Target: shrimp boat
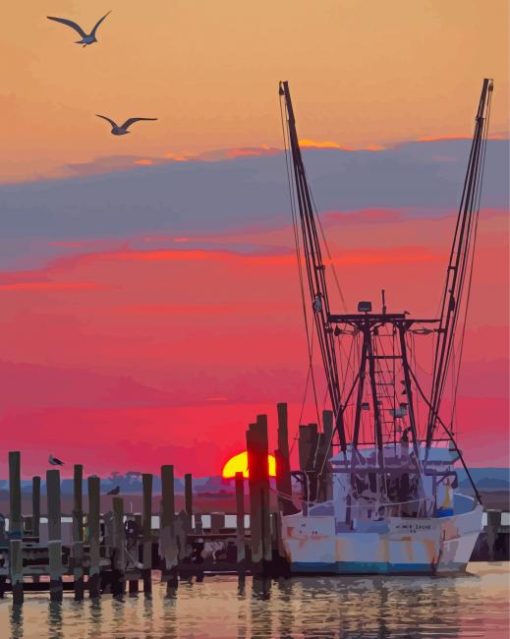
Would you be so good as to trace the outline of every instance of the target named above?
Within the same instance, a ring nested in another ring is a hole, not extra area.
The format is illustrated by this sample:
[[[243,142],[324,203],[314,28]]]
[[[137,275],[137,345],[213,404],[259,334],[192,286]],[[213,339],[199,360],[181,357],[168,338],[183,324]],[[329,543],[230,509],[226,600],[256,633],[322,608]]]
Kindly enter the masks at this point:
[[[372,301],[359,301],[356,312],[333,313],[330,307],[326,276],[335,268],[322,259],[326,240],[316,211],[300,149],[288,82],[281,82],[279,89],[292,211],[305,316],[315,327],[314,337],[319,346],[331,410],[323,413],[322,425],[300,425],[299,450],[300,470],[291,472],[301,491],[298,507],[289,499],[281,500],[282,541],[293,573],[365,574],[437,574],[464,571],[482,527],[482,502],[455,439],[454,391],[449,399],[450,420],[443,416],[445,386],[457,389],[460,357],[470,290],[493,81],[485,78],[476,115],[474,132],[438,318],[415,318],[407,312],[388,312],[383,290],[380,311],[373,310]],[[425,382],[414,361],[420,352],[433,352],[432,376]],[[473,488],[474,497],[459,492],[456,466],[462,465]],[[311,357],[311,336],[308,342]]]

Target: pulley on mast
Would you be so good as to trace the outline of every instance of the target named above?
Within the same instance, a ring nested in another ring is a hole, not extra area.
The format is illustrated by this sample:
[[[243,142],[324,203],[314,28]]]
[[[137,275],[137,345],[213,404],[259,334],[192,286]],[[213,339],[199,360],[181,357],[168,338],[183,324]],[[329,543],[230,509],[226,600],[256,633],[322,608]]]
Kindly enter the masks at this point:
[[[481,194],[484,163],[493,83],[492,79],[484,79],[478,108],[475,121],[475,127],[462,194],[443,292],[440,319],[435,350],[432,384],[426,433],[426,446],[430,448],[439,414],[440,407],[454,347],[456,330],[461,311],[466,281],[468,281],[468,298]]]

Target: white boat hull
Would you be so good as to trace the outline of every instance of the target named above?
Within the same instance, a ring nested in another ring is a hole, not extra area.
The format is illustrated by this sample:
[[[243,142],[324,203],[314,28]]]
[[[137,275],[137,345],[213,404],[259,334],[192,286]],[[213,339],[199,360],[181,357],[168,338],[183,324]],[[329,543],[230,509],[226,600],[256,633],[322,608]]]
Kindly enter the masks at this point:
[[[352,574],[434,574],[459,572],[465,570],[482,526],[482,506],[477,506],[469,512],[445,517],[416,519],[396,517],[364,526],[366,530],[335,530],[335,518],[331,516],[304,516],[300,513],[283,517],[282,526],[282,538],[292,572],[297,573]]]

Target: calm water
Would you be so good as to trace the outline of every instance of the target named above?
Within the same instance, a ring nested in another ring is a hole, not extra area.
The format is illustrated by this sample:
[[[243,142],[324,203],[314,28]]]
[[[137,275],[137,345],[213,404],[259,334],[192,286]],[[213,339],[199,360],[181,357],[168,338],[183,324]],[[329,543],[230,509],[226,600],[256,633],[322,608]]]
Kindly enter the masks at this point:
[[[77,605],[68,594],[62,604],[49,604],[46,594],[28,595],[22,609],[14,609],[9,598],[0,602],[0,638],[128,639],[271,638],[385,639],[394,638],[412,639],[473,638],[507,639],[508,629],[510,564],[478,564],[470,565],[470,575],[453,578],[297,578],[265,585],[248,578],[243,586],[233,577],[209,577],[202,583],[181,583],[176,599],[166,599],[161,585],[155,585],[152,600],[145,600],[143,595],[119,603],[106,594],[99,603],[84,602]]]

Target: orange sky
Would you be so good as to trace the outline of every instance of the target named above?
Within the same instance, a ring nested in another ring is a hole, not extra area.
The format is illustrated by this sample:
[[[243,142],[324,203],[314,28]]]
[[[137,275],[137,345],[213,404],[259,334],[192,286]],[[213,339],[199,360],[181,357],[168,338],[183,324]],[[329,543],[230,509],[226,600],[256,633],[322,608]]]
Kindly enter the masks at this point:
[[[282,146],[276,90],[279,79],[289,79],[298,110],[300,128],[311,140],[336,142],[348,147],[375,145],[426,136],[465,135],[472,130],[473,104],[485,75],[496,79],[491,131],[495,135],[508,132],[508,0],[419,0],[360,1],[356,0],[258,0],[252,3],[235,0],[152,0],[149,5],[119,0],[91,0],[84,4],[69,0],[27,0],[22,3],[6,3],[2,10],[3,25],[0,57],[3,61],[0,94],[0,174],[3,182],[62,174],[63,165],[119,154],[155,156],[261,144]],[[110,8],[112,13],[98,30],[99,43],[85,49],[75,44],[76,35],[67,27],[45,20],[46,14],[68,17],[88,28]],[[93,116],[98,112],[120,119],[133,115],[159,117],[159,122],[139,124],[132,134],[119,139],[109,135],[107,125]]]
[[[436,309],[444,275],[476,107],[484,76],[495,80],[490,136],[508,138],[508,0],[215,0],[153,0],[147,4],[130,1],[27,0],[2,7],[0,115],[0,427],[7,434],[2,446],[22,448],[27,472],[39,472],[54,441],[67,463],[86,463],[89,473],[112,471],[111,448],[115,444],[117,470],[155,469],[162,463],[177,463],[178,472],[215,473],[229,456],[245,448],[245,426],[261,411],[273,415],[276,401],[288,401],[292,437],[299,424],[307,360],[283,159],[277,87],[280,79],[290,80],[300,136],[307,147],[305,161],[346,299],[352,310],[359,299],[378,300],[382,287],[387,291],[389,308],[427,315]],[[506,143],[490,141],[458,410],[468,461],[475,465],[508,464],[508,204]],[[99,43],[82,49],[70,28],[46,20],[46,14],[72,18],[88,29],[109,9],[113,10],[98,31]],[[121,121],[130,116],[157,117],[159,121],[135,124],[130,135],[115,138],[97,112]],[[30,185],[23,182],[71,175],[73,179]],[[303,420],[315,419],[308,396]],[[84,450],[81,432],[87,429],[92,445]],[[374,153],[346,153],[334,149],[367,149]],[[167,163],[196,156],[204,162]],[[1,453],[0,478],[6,474]],[[440,139],[444,142],[403,142]]]

